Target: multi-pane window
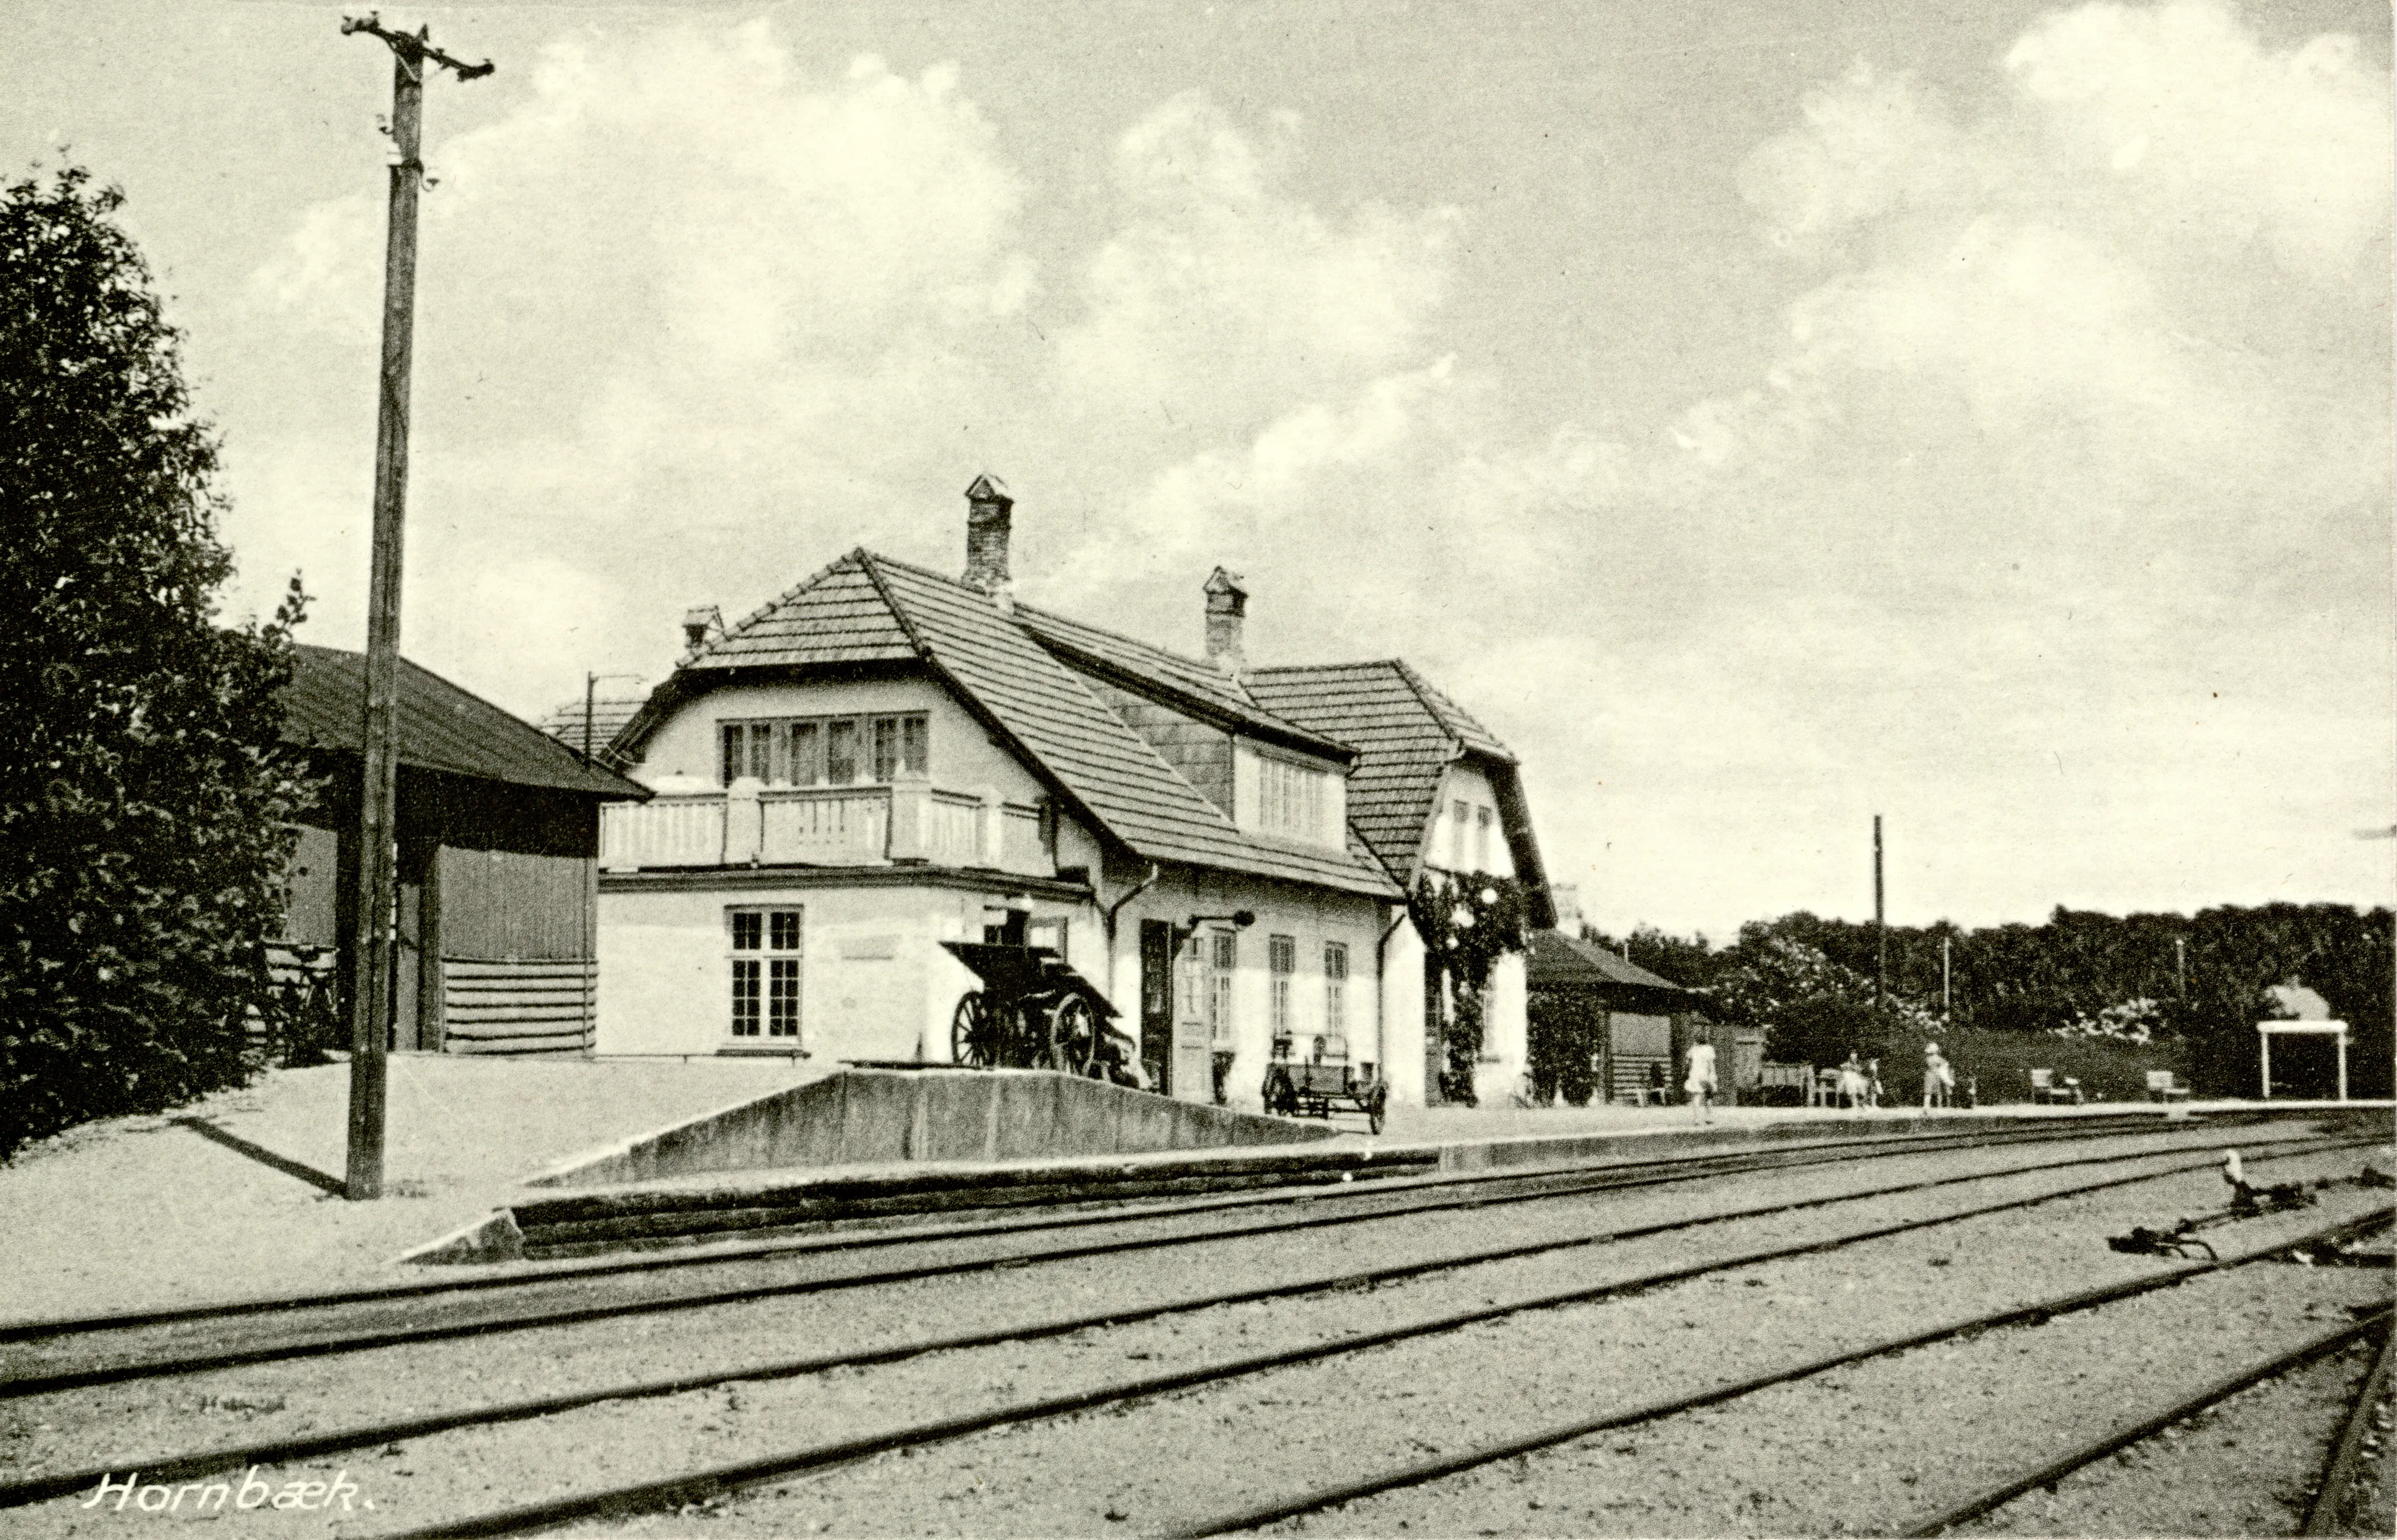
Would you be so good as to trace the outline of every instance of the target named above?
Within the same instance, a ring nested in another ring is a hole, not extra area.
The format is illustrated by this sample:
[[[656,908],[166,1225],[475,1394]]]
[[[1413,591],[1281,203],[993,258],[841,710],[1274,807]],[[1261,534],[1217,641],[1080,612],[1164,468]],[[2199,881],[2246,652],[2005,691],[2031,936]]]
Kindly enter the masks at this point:
[[[1346,989],[1348,967],[1348,949],[1345,943],[1326,942],[1323,954],[1323,972],[1325,984],[1325,1034],[1328,1039],[1346,1042]]]
[[[1327,772],[1262,754],[1257,758],[1259,776],[1259,825],[1264,831],[1319,843],[1327,838],[1325,810]]]
[[[802,912],[797,909],[744,910],[730,912],[731,963],[730,1033],[734,1038],[797,1038],[800,1032],[801,989]]]
[[[1207,979],[1207,1002],[1211,1038],[1217,1046],[1231,1043],[1233,1032],[1232,987],[1238,961],[1237,932],[1224,931],[1212,933],[1211,965]]]
[[[1270,1023],[1272,1035],[1278,1038],[1291,1037],[1294,1030],[1292,1008],[1292,992],[1295,970],[1296,938],[1284,935],[1271,935],[1268,939]]]
[[[1475,870],[1484,872],[1492,871],[1492,835],[1494,819],[1493,810],[1486,805],[1476,809],[1475,856]]]
[[[720,723],[722,783],[747,777],[776,785],[849,785],[862,783],[887,783],[904,775],[924,775],[929,771],[929,726],[924,713],[869,716],[730,721]]]

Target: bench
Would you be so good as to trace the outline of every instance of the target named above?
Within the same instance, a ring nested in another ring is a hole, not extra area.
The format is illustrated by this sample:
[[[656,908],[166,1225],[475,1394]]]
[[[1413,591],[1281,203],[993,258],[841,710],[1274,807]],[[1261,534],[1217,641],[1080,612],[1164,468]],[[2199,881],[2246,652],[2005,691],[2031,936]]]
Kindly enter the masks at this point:
[[[1614,1054],[1608,1090],[1610,1101],[1638,1105],[1648,1105],[1652,1099],[1658,1105],[1669,1105],[1673,1098],[1669,1060],[1662,1055]]]
[[[2042,1105],[2056,1104],[2083,1105],[2083,1096],[2078,1078],[2064,1077],[2059,1079],[2051,1068],[2032,1068],[2028,1071],[2033,1102]]]
[[[2168,1069],[2146,1071],[2146,1087],[2150,1100],[2169,1103],[2176,1099],[2188,1099],[2191,1094],[2191,1089],[2176,1084],[2176,1073]]]

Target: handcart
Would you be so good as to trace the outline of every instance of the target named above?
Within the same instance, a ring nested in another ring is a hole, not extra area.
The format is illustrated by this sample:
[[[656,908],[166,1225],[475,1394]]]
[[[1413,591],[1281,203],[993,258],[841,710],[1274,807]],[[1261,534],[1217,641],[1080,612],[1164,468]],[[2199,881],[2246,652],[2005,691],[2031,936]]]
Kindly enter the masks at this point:
[[[984,986],[960,998],[952,1018],[952,1052],[955,1063],[971,1067],[1045,1068],[1131,1084],[1142,1084],[1135,1044],[1110,1025],[1120,1012],[1050,948],[982,943],[946,942],[940,944],[977,976]]]
[[[1372,1133],[1378,1135],[1385,1126],[1389,1086],[1370,1065],[1361,1074],[1347,1062],[1345,1044],[1316,1038],[1308,1061],[1292,1062],[1291,1038],[1284,1037],[1274,1039],[1272,1059],[1265,1071],[1262,1095],[1266,1112],[1329,1121],[1335,1110],[1365,1116]]]

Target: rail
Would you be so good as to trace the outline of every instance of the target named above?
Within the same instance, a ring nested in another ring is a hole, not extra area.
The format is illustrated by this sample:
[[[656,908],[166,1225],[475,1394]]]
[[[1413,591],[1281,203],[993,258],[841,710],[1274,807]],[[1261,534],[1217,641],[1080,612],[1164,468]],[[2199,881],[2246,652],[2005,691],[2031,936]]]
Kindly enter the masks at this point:
[[[1054,859],[1041,808],[1007,802],[994,793],[939,789],[918,779],[891,784],[832,787],[789,787],[743,783],[723,792],[663,794],[643,804],[611,803],[601,810],[599,866],[609,872],[781,865],[862,866],[917,863],[961,868],[989,868],[1024,876],[1054,876]]]

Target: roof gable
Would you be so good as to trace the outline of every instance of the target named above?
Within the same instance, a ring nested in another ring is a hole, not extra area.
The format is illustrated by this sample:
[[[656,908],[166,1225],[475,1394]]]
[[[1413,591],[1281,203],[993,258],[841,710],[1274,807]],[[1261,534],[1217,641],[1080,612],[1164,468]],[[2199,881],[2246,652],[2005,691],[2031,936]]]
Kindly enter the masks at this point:
[[[707,688],[708,676],[748,669],[921,662],[1009,743],[1012,751],[1094,824],[1142,858],[1225,868],[1385,897],[1396,895],[1395,884],[1367,850],[1318,849],[1249,837],[1198,792],[1036,636],[1034,622],[963,583],[860,549],[845,556],[691,652],[624,730],[624,747],[634,746],[683,700]],[[1106,636],[1042,613],[1038,624],[1056,634]],[[1244,714],[1263,717],[1252,703],[1240,703]]]
[[[1359,756],[1348,782],[1349,820],[1386,866],[1405,882],[1412,883],[1421,868],[1425,837],[1436,810],[1446,768],[1460,757],[1473,757],[1490,775],[1518,878],[1533,892],[1534,918],[1554,919],[1515,756],[1494,735],[1399,659],[1347,664],[1292,666],[1252,671],[1247,686],[1265,706],[1356,747]]]

